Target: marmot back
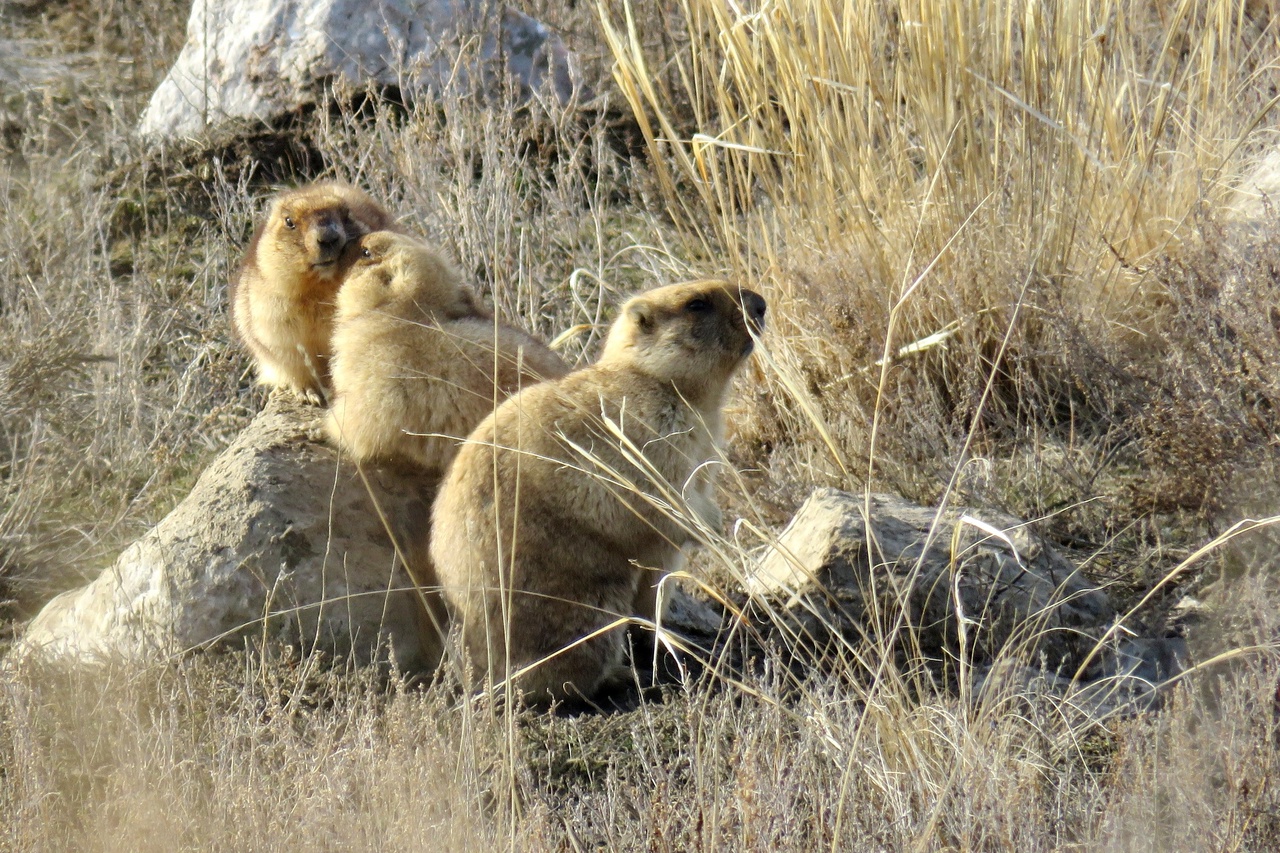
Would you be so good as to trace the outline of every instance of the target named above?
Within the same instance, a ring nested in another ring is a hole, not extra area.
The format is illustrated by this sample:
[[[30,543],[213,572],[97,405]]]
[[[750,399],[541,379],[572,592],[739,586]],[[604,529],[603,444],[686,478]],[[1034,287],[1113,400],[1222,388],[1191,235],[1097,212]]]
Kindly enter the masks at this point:
[[[352,268],[339,293],[333,345],[332,373],[334,394],[326,429],[332,439],[358,460],[405,462],[441,473],[464,438],[501,401],[524,386],[564,375],[569,370],[559,357],[532,336],[492,320],[455,268],[430,247],[398,234],[375,231],[352,245]]]
[[[721,523],[706,474],[722,434],[721,408],[733,374],[751,350],[766,308],[759,294],[721,282],[703,281],[658,288],[630,300],[613,326],[598,364],[528,389],[506,401],[474,431],[451,466],[436,501],[429,549],[445,594],[461,624],[467,656],[495,683],[531,665],[514,683],[536,701],[590,695],[620,674],[623,658],[623,631],[615,629],[584,643],[572,644],[623,617],[653,618],[656,575],[677,557],[684,542]]]
[[[287,388],[314,403],[322,402],[327,383],[335,297],[349,264],[344,250],[350,242],[370,232],[397,227],[389,213],[364,192],[347,184],[324,182],[281,193],[273,201],[266,219],[256,230],[232,288],[233,327],[255,360],[259,381],[270,386]]]

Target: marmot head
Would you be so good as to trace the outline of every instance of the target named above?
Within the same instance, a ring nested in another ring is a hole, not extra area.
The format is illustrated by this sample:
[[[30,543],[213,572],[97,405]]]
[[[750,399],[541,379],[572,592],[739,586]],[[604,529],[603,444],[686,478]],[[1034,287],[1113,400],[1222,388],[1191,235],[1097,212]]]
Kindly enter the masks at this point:
[[[348,185],[337,183],[318,183],[283,193],[275,198],[259,236],[259,263],[299,273],[304,272],[328,280],[338,280],[344,271],[342,267],[343,251],[348,243],[371,231],[390,227],[394,223],[385,210],[363,191]]]
[[[737,367],[752,352],[753,340],[762,330],[767,303],[758,293],[724,281],[704,280],[664,286],[635,296],[626,303],[610,331],[599,364],[625,364],[664,381],[671,381],[694,404],[720,395]]]
[[[389,313],[408,319],[453,319],[478,315],[476,298],[455,267],[432,248],[410,237],[389,231],[375,231],[360,238],[348,247],[346,262],[350,264],[350,271],[338,294],[338,313],[343,318],[370,311]]]

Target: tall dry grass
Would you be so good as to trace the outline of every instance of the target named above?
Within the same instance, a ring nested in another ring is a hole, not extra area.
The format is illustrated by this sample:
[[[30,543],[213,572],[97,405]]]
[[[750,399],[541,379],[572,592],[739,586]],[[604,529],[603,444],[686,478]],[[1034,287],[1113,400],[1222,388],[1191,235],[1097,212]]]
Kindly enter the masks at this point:
[[[194,215],[181,195],[162,196],[156,168],[137,164],[141,148],[131,137],[132,123],[182,40],[183,25],[168,3],[130,5],[48,4],[30,9],[9,3],[0,13],[0,52],[7,66],[0,98],[4,135],[0,165],[0,195],[5,209],[0,234],[0,601],[17,601],[17,612],[5,607],[6,620],[98,569],[163,510],[191,473],[227,436],[226,413],[240,414],[218,318],[231,247],[214,218]]]
[[[977,500],[1004,504],[1031,515],[1058,514],[1061,533],[1097,543],[1101,522],[1111,535],[1153,512],[1222,510],[1233,470],[1257,463],[1277,390],[1266,366],[1280,356],[1274,331],[1256,308],[1276,301],[1268,240],[1258,249],[1228,239],[1221,213],[1235,177],[1274,138],[1279,28],[1260,5],[1201,0],[1167,3],[1020,2],[726,3],[685,0],[682,48],[671,57],[656,57],[629,15],[601,9],[619,86],[640,119],[662,197],[688,248],[712,267],[766,283],[774,305],[770,352],[775,362],[743,438],[786,452],[755,459],[783,470],[782,477],[884,486],[932,501],[953,484]],[[1116,492],[1104,517],[1085,508],[1101,491]],[[1219,445],[1189,470],[1182,448]],[[1113,482],[1115,471],[1140,467],[1149,482]]]

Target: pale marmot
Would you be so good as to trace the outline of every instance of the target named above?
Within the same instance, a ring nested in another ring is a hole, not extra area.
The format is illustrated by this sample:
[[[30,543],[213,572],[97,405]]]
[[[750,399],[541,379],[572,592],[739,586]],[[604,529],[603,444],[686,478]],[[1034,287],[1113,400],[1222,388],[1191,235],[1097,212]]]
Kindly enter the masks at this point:
[[[623,673],[624,632],[616,629],[561,651],[622,616],[653,618],[654,571],[670,564],[700,523],[718,529],[721,516],[710,496],[709,465],[722,434],[721,409],[734,372],[750,352],[764,319],[765,301],[759,294],[718,280],[668,285],[627,301],[596,364],[526,390],[501,405],[469,437],[446,476],[434,506],[430,552],[446,596],[461,627],[467,655],[495,684],[532,664],[539,664],[513,681],[533,702],[590,695]]]
[[[331,362],[333,397],[326,428],[331,439],[359,461],[406,462],[441,473],[463,440],[496,405],[523,387],[565,375],[569,369],[557,355],[530,335],[492,320],[454,267],[428,246],[397,233],[374,232],[353,243],[349,251],[356,257],[338,295]]]
[[[287,388],[311,403],[322,403],[327,382],[335,296],[346,272],[345,249],[349,242],[372,231],[396,228],[392,215],[364,192],[346,184],[323,182],[284,192],[273,200],[267,218],[256,230],[232,287],[231,300],[234,328],[254,359],[261,384]]]

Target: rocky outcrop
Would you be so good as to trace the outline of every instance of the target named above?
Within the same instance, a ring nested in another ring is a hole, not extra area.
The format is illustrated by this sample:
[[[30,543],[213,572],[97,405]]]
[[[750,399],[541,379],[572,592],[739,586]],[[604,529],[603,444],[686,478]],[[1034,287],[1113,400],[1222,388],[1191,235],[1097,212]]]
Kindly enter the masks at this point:
[[[1043,656],[1054,666],[1080,659],[1102,635],[1115,613],[1105,593],[1090,584],[1079,571],[1016,519],[994,512],[973,513],[920,507],[892,495],[857,496],[830,489],[818,489],[808,499],[747,580],[747,591],[765,601],[772,626],[811,647],[829,648],[833,644],[888,636],[895,627],[911,629],[897,635],[928,657],[953,659],[960,645],[962,625],[969,660],[990,660],[1010,642],[1020,643],[1029,660]]]
[[[189,496],[90,585],[54,598],[28,627],[14,653],[60,660],[168,661],[196,649],[284,644],[362,663],[388,658],[407,675],[426,675],[439,662],[446,619],[424,551],[436,481],[419,473],[381,467],[359,472],[316,437],[322,410],[289,402],[279,394],[200,478]],[[1155,684],[1180,670],[1180,652],[1127,640],[1123,648],[1102,650],[1080,683],[1069,678],[1116,616],[1105,594],[1017,520],[995,512],[973,516],[921,507],[887,494],[862,497],[822,488],[814,493],[747,576],[743,591],[757,620],[750,635],[779,638],[796,663],[812,671],[832,659],[820,652],[881,637],[896,624],[899,652],[954,662],[963,640],[977,693],[990,692],[992,662],[1001,663],[1001,684],[1041,684],[1091,698],[1087,706],[1100,712],[1154,706]],[[736,618],[668,583],[660,648],[701,649],[695,658],[720,657],[723,642],[738,634]],[[648,674],[658,680],[678,678],[685,668],[670,661]],[[661,659],[647,638],[636,662],[642,671]],[[419,597],[400,556],[427,590]]]
[[[442,92],[496,91],[504,73],[527,93],[547,93],[563,103],[591,96],[578,80],[569,55],[559,37],[538,21],[511,9],[497,15],[494,4],[470,0],[195,0],[188,23],[186,44],[142,116],[138,130],[146,137],[163,138],[194,136],[220,127],[233,120],[271,121],[323,100],[334,89],[394,88],[406,102],[439,97]]]
[[[126,551],[92,583],[52,599],[27,628],[13,654],[65,661],[164,661],[202,649],[287,645],[361,663],[389,658],[401,673],[426,676],[439,664],[447,622],[426,553],[430,509],[439,481],[412,470],[366,466],[365,477],[318,436],[324,410],[295,403],[277,392],[266,408],[204,472],[189,495],[164,519]],[[665,587],[666,629],[709,643],[719,628],[719,612],[670,584]],[[393,538],[424,589],[420,597],[393,544]]]
[[[27,629],[16,652],[62,659],[162,660],[215,644],[236,646],[246,642],[280,642],[367,662],[390,651],[402,671],[426,672],[437,662],[441,646],[392,544],[391,531],[411,562],[418,563],[437,482],[417,474],[385,469],[366,470],[369,484],[328,446],[312,439],[323,410],[284,401],[276,394],[266,409],[202,475],[190,495],[91,584],[51,600]]]

